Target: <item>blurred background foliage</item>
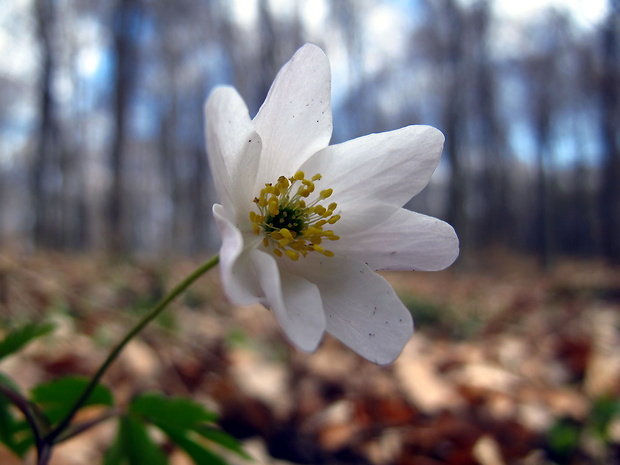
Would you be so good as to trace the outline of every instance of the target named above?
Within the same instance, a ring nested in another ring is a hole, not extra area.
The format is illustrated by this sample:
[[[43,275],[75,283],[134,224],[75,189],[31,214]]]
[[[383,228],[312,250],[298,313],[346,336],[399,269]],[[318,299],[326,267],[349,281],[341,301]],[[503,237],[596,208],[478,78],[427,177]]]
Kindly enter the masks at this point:
[[[277,71],[304,42],[314,42],[325,49],[333,68],[334,143],[411,124],[432,124],[446,134],[445,156],[429,187],[408,206],[453,223],[461,239],[463,263],[494,246],[537,256],[544,265],[561,256],[600,257],[620,263],[620,15],[617,1],[599,2],[595,15],[587,16],[596,1],[541,3],[529,14],[518,14],[499,0],[118,0],[104,2],[89,0],[14,0],[0,5],[0,245],[12,248],[35,248],[141,254],[191,254],[216,248],[218,240],[210,209],[215,197],[205,156],[202,106],[212,87],[232,83],[247,101],[252,115],[258,110]]]

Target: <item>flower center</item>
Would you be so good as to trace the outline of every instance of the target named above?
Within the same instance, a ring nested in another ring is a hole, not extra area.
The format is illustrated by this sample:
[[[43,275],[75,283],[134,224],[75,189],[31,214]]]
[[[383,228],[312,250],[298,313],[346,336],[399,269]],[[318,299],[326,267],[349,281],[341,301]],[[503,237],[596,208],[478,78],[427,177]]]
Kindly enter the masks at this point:
[[[340,215],[333,213],[338,206],[334,201],[326,207],[319,203],[332,195],[332,189],[326,189],[321,191],[311,203],[305,203],[315,189],[315,182],[321,180],[321,174],[316,174],[309,180],[302,171],[298,171],[293,177],[280,176],[275,184],[267,183],[254,200],[259,212],[253,211],[249,213],[255,235],[264,234],[263,246],[267,248],[271,247],[274,254],[279,257],[285,255],[294,261],[298,260],[300,255],[305,257],[309,252],[317,252],[331,258],[335,254],[321,246],[323,240],[338,240],[339,236],[335,235],[333,230],[323,228],[334,224],[340,219]]]

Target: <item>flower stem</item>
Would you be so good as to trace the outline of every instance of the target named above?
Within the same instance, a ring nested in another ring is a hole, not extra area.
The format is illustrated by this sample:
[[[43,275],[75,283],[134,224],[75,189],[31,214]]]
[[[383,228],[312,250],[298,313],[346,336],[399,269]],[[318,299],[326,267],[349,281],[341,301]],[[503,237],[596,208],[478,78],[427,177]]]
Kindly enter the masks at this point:
[[[181,294],[193,283],[205,273],[218,264],[220,256],[216,255],[200,266],[182,281],[166,296],[155,305],[127,334],[113,349],[100,367],[66,416],[43,440],[47,444],[52,445],[55,441],[68,426],[77,412],[81,408],[95,388],[109,367],[113,363],[124,348],[135,336],[141,332],[143,328],[160,314],[167,306],[171,302]]]

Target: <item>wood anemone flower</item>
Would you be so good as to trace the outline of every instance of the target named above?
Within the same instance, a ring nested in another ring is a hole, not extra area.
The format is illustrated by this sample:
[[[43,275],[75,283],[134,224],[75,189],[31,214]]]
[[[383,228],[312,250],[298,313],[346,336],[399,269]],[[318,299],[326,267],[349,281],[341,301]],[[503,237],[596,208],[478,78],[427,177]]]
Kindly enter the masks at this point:
[[[403,205],[426,186],[440,159],[444,138],[440,130],[427,126],[410,126],[393,131],[369,135],[335,145],[328,146],[332,131],[330,65],[321,48],[307,43],[280,71],[256,117],[251,119],[244,101],[232,87],[218,87],[205,103],[208,158],[221,204],[214,205],[213,212],[222,237],[220,260],[223,286],[231,301],[241,306],[259,302],[271,310],[290,341],[304,351],[314,351],[326,330],[372,363],[389,364],[398,356],[413,333],[412,317],[387,281],[374,271],[381,270],[440,270],[452,264],[459,252],[458,239],[452,227],[443,221],[404,209]]]

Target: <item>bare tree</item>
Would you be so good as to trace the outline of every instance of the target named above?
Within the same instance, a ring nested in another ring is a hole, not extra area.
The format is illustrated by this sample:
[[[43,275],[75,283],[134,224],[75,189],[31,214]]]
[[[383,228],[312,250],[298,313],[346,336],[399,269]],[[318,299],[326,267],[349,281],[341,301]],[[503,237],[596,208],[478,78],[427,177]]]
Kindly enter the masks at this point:
[[[561,213],[558,201],[557,169],[555,157],[556,140],[554,130],[567,108],[570,95],[575,92],[571,87],[570,70],[567,66],[566,58],[572,49],[572,35],[570,19],[564,14],[550,9],[541,22],[525,32],[536,39],[537,48],[522,62],[529,104],[526,109],[529,113],[536,149],[537,188],[536,208],[534,209],[533,246],[538,255],[543,266],[549,266],[557,253],[558,237],[562,232],[558,226]]]
[[[472,92],[473,96],[472,108],[467,112],[471,115],[467,118],[474,126],[473,143],[480,153],[482,162],[480,179],[476,185],[481,212],[476,229],[477,244],[506,245],[506,240],[513,228],[513,222],[510,200],[510,178],[508,174],[509,159],[510,155],[505,133],[505,128],[498,108],[497,67],[493,62],[489,50],[491,18],[490,3],[486,0],[480,0],[474,4],[468,22],[471,32],[471,54],[473,86]]]
[[[609,0],[609,13],[603,29],[602,42],[603,71],[600,82],[601,122],[601,147],[602,145],[600,211],[602,234],[603,253],[611,261],[616,264],[620,263],[620,137],[618,133],[620,126],[620,6],[616,0]]]
[[[534,232],[533,243],[543,266],[549,266],[552,253],[552,232],[551,217],[553,209],[551,195],[552,191],[550,182],[552,159],[551,130],[554,108],[552,101],[553,91],[550,84],[557,76],[554,66],[553,55],[547,56],[534,57],[528,64],[527,80],[529,84],[532,118],[532,125],[534,132],[536,144],[537,193],[534,211]]]
[[[447,188],[447,207],[446,220],[451,223],[458,233],[462,247],[467,248],[469,239],[467,231],[466,205],[467,195],[467,183],[464,159],[465,131],[464,131],[466,91],[464,87],[466,72],[466,54],[464,36],[465,32],[464,13],[456,0],[443,0],[441,4],[440,16],[444,16],[445,20],[441,47],[439,56],[443,72],[442,78],[444,86],[444,94],[441,118],[441,127],[446,139],[444,151],[450,166],[450,179]]]
[[[369,6],[365,1],[343,0],[330,2],[330,21],[337,28],[343,32],[348,61],[348,73],[351,77],[350,81],[360,80],[358,84],[351,86],[343,110],[349,116],[346,121],[346,129],[340,135],[339,126],[335,127],[336,137],[346,139],[367,133],[368,119],[368,107],[372,98],[371,94],[372,88],[368,83],[368,78],[364,77],[365,62],[362,25],[364,11]]]
[[[53,36],[56,3],[44,0],[35,0],[34,7],[40,53],[39,96],[38,101],[39,117],[37,145],[31,169],[31,187],[33,206],[33,231],[35,243],[44,246],[52,247],[58,245],[60,241],[58,230],[58,206],[54,201],[55,190],[54,183],[59,181],[57,169],[57,158],[59,153],[60,136],[57,125],[55,103],[53,93],[53,83],[55,68]]]
[[[125,212],[124,195],[126,191],[125,166],[126,146],[129,135],[128,118],[137,68],[137,44],[142,8],[139,0],[118,0],[113,15],[113,26],[114,84],[113,116],[114,124],[114,133],[111,152],[110,163],[112,175],[112,186],[109,194],[107,214],[108,221],[107,226],[108,248],[114,253],[122,252],[126,244],[126,228],[127,212]]]

